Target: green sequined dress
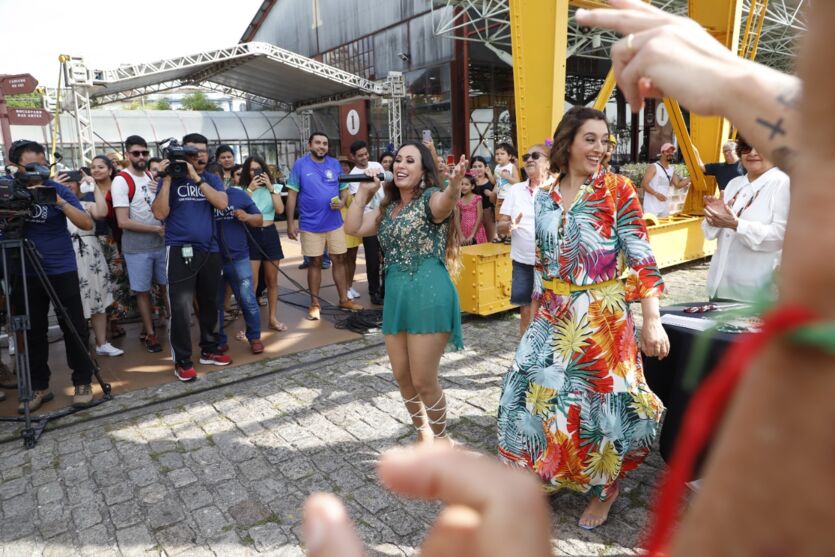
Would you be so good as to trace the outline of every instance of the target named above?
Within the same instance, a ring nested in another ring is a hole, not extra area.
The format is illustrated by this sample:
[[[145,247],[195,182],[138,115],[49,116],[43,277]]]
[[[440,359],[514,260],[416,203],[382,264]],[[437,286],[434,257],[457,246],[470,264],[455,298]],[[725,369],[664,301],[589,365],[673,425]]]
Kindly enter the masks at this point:
[[[385,256],[385,300],[383,312],[383,334],[395,334],[401,332],[420,334],[450,332],[449,343],[456,349],[463,349],[463,343],[458,295],[445,264],[445,254],[449,228],[452,224],[452,216],[441,223],[433,223],[429,200],[432,194],[441,190],[429,187],[423,194],[408,204],[392,219],[392,212],[396,205],[392,204],[386,207],[378,231],[378,237]]]

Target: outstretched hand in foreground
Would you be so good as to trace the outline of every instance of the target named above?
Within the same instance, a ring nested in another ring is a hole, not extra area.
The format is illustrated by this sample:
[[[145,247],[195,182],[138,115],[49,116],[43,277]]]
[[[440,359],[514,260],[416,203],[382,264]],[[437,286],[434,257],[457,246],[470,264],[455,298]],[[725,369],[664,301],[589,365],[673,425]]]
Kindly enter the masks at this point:
[[[427,500],[439,500],[446,504],[420,547],[421,557],[458,556],[489,557],[494,556],[545,557],[551,555],[551,523],[549,510],[540,484],[532,474],[506,467],[492,458],[451,448],[445,444],[423,445],[405,449],[395,449],[384,454],[379,464],[378,475],[383,486],[403,496]],[[334,494],[313,494],[305,503],[303,524],[306,546],[310,557],[357,557],[365,555],[366,551],[341,501]]]

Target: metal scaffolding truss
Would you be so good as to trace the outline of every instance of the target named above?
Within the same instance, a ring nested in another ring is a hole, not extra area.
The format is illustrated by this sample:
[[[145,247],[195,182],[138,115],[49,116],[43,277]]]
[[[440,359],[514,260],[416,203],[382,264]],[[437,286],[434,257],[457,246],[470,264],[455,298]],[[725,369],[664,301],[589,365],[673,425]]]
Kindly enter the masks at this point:
[[[179,86],[214,84],[255,94],[263,98],[290,105],[300,101],[311,101],[316,99],[293,86],[305,83],[304,77],[320,78],[309,82],[324,90],[320,97],[328,97],[343,90],[350,90],[367,94],[384,95],[386,91],[385,82],[376,82],[261,41],[240,44],[227,48],[147,63],[124,65],[114,69],[93,71],[91,97],[118,100],[125,98],[112,96],[127,91],[136,91],[132,96],[137,96],[148,87],[157,87],[161,84],[179,82]],[[259,63],[265,59],[277,63],[296,79],[295,83],[287,84],[286,91],[280,91],[280,96],[274,91],[255,91],[258,87],[256,81],[269,81],[268,76],[257,71],[271,68],[276,70],[276,65]]]
[[[491,47],[510,49],[509,10],[508,0],[433,0],[432,5],[435,34],[452,38],[481,42]],[[784,71],[792,70],[797,35],[806,29],[803,6],[806,0],[771,0],[768,5],[763,29],[760,38],[756,61]],[[577,55],[592,58],[609,59],[610,46],[621,37],[613,33],[580,27],[570,18],[567,56]],[[654,0],[652,5],[673,13],[686,15],[688,10],[688,0]],[[751,8],[752,0],[743,0],[743,20]],[[602,2],[587,2],[578,0],[571,4],[596,5]]]
[[[249,100],[268,108],[290,112],[325,104],[332,104],[349,97],[378,96],[388,97],[390,138],[393,143],[399,144],[401,136],[401,101],[406,92],[402,74],[394,72],[385,80],[373,81],[267,43],[249,42],[222,49],[147,63],[123,65],[111,70],[88,70],[81,59],[68,56],[62,59],[72,100],[68,109],[75,118],[84,164],[94,155],[93,133],[89,116],[90,103],[104,104],[132,99],[159,92],[190,86],[220,92]],[[310,121],[309,114],[302,114],[299,120],[302,129]]]
[[[460,39],[480,42],[494,46],[511,47],[511,36],[509,20],[509,8],[507,0],[449,0],[445,2],[433,0],[431,4],[435,26],[434,31],[435,35],[447,35]]]

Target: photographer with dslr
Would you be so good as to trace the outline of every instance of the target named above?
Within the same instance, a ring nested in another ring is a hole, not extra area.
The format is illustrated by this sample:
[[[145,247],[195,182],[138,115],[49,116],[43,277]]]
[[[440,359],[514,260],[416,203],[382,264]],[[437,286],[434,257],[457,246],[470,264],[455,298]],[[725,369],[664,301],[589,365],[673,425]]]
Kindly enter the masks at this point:
[[[82,207],[75,195],[62,184],[49,179],[49,169],[42,164],[45,155],[43,146],[35,142],[20,140],[12,144],[8,158],[17,170],[16,181],[26,185],[34,200],[23,225],[23,236],[34,245],[46,275],[65,308],[73,326],[82,341],[81,345],[75,341],[67,322],[58,320],[64,336],[67,361],[72,370],[72,381],[74,388],[73,407],[86,407],[92,403],[91,379],[93,372],[92,363],[88,353],[88,330],[83,311],[75,253],[67,226],[67,219],[80,230],[93,230],[93,219]],[[50,369],[48,363],[48,317],[51,301],[40,280],[34,276],[22,277],[19,271],[12,278],[12,298],[16,313],[26,308],[23,279],[28,297],[30,327],[27,331],[28,357],[33,391],[29,409],[33,412],[54,396],[49,389]],[[48,199],[55,194],[55,202]],[[17,410],[23,412],[22,403]],[[26,268],[31,273],[31,265]],[[24,344],[18,343],[20,350]]]
[[[201,355],[200,364],[225,366],[231,363],[231,358],[218,352],[218,313],[217,294],[220,282],[222,264],[215,232],[213,208],[223,211],[228,207],[228,198],[220,178],[205,171],[208,163],[208,139],[198,133],[185,135],[182,147],[172,139],[164,152],[166,158],[160,163],[160,173],[163,177],[152,206],[153,215],[164,223],[171,318],[169,330],[176,377],[182,381],[193,381],[197,375],[193,367],[190,322],[193,298],[197,298]]]

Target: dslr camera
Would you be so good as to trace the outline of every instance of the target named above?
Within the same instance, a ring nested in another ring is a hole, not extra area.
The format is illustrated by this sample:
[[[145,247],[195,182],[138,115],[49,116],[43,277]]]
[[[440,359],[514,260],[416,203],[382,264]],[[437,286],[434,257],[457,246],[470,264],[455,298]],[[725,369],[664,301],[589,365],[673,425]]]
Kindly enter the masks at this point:
[[[198,151],[193,147],[180,145],[176,139],[172,138],[165,142],[166,146],[162,152],[164,158],[168,159],[170,163],[166,170],[158,175],[161,177],[169,176],[173,179],[184,178],[188,177],[188,169],[186,157],[197,155]]]

